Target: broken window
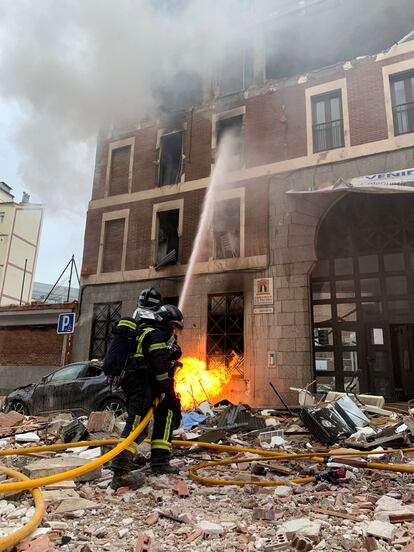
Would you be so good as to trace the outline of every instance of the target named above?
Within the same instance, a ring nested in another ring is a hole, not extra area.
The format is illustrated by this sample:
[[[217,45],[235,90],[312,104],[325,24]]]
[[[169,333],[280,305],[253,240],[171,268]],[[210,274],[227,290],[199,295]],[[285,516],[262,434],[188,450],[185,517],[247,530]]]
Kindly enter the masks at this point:
[[[161,136],[159,154],[158,186],[170,185],[179,183],[181,178],[183,154],[183,131],[174,132]]]
[[[312,97],[312,120],[313,142],[313,151],[318,152],[338,148],[344,146],[344,134],[342,108],[341,93],[339,90],[318,96]]]
[[[109,195],[115,195],[128,193],[129,185],[130,158],[131,154],[131,146],[129,146],[113,149],[111,153],[110,181],[109,188]]]
[[[104,242],[102,256],[102,272],[114,272],[122,270],[123,242],[124,238],[125,218],[121,218],[119,219],[109,220],[105,221],[104,238]]]
[[[213,258],[220,259],[240,257],[240,198],[230,198],[232,199],[221,200],[215,203],[212,225],[213,241]]]
[[[241,49],[237,49],[226,59],[226,63],[222,65],[219,80],[220,95],[232,94],[243,90],[249,87],[253,81],[253,49],[246,47]]]
[[[414,131],[414,72],[410,72],[391,77],[390,81],[391,87],[392,106],[394,125],[394,131],[395,135],[405,134]]]
[[[228,143],[230,151],[229,165],[228,169],[233,170],[240,168],[242,164],[242,139],[243,115],[240,115],[232,117],[224,118],[219,118],[216,123],[216,153],[220,145],[220,143],[225,135],[230,137]]]
[[[209,295],[208,300],[207,345],[207,353],[208,367],[211,369],[221,367],[225,367],[228,372],[233,376],[244,377],[244,299],[242,293],[230,293],[228,294]]]
[[[157,235],[157,240],[156,263],[155,269],[158,270],[164,266],[171,264],[176,264],[178,260],[179,237],[178,233],[179,217],[179,209],[175,209],[173,210],[157,212],[157,226],[158,230]]]
[[[104,304],[94,304],[92,327],[90,353],[89,358],[94,359],[103,359],[106,353],[112,337],[112,329],[121,316],[121,303],[108,303]]]

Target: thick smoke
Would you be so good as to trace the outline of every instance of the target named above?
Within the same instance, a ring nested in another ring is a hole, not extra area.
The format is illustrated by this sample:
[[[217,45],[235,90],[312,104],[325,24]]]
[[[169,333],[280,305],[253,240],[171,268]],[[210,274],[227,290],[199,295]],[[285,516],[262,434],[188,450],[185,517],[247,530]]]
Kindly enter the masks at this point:
[[[16,102],[23,114],[22,120],[15,130],[14,140],[21,159],[20,176],[35,198],[60,211],[83,213],[91,189],[95,140],[99,129],[116,121],[137,121],[144,116],[156,116],[160,105],[160,89],[167,95],[169,86],[180,73],[203,72],[220,61],[231,43],[236,44],[248,14],[243,8],[245,3],[239,0],[202,0],[182,1],[116,0],[103,2],[99,0],[38,0],[17,0],[0,3],[0,97]]]

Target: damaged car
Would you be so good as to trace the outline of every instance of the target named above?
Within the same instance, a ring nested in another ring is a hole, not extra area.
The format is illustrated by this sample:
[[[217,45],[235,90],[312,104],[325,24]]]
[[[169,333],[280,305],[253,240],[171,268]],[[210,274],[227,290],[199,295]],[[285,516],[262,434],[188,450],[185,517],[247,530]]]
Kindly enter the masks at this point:
[[[126,398],[122,390],[108,384],[99,362],[85,361],[67,365],[43,377],[39,382],[20,387],[14,390],[6,397],[3,407],[4,413],[14,410],[25,415],[42,415],[54,412],[72,412],[78,415],[88,414],[93,411],[102,410],[111,410],[118,416],[126,411]]]

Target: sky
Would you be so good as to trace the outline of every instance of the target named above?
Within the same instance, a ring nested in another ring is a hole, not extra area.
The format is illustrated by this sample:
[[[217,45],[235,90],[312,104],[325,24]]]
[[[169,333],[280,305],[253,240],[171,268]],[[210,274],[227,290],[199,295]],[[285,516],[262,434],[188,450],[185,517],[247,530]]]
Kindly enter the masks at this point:
[[[0,99],[0,180],[11,186],[15,201],[20,202],[24,191],[30,194],[30,202],[43,202],[45,210],[35,280],[54,285],[73,253],[79,271],[81,266],[86,208],[75,217],[62,216],[51,208],[38,193],[31,191],[30,179],[26,179],[19,173],[22,160],[19,149],[14,142],[14,129],[21,119],[22,114],[17,103],[13,101],[5,101]],[[94,160],[93,156],[85,166],[90,175],[90,188],[92,187],[93,165]],[[59,282],[63,284],[68,283],[69,277],[68,270]]]
[[[14,128],[19,124],[22,114],[17,103],[13,101],[5,101],[0,99],[0,181],[6,182],[12,189],[12,193],[15,197],[15,201],[20,202],[24,191],[29,193],[31,202],[44,203],[44,217],[35,280],[46,283],[54,284],[73,254],[79,271],[80,271],[82,256],[86,209],[73,219],[73,217],[63,217],[48,206],[44,199],[31,189],[30,179],[25,180],[20,173],[21,159],[20,152],[13,139]],[[90,182],[92,187],[93,163],[95,159],[91,158],[87,168],[90,172]],[[59,282],[67,285],[69,278],[69,272],[67,271]]]
[[[73,253],[80,270],[86,212],[92,186],[97,134],[115,121],[139,121],[144,117],[157,118],[166,91],[177,90],[175,82],[188,82],[181,76],[199,74],[208,66],[215,66],[243,35],[242,28],[246,23],[245,0],[109,0],[1,0],[0,5],[0,175],[0,180],[8,183],[19,202],[23,191],[29,193],[33,202],[44,204],[44,221],[35,280],[53,284]]]

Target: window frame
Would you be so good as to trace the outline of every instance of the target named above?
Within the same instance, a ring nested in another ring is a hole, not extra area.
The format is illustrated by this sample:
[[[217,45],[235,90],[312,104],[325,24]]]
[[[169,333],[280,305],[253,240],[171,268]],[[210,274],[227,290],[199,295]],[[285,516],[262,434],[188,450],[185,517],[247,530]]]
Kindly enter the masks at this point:
[[[180,264],[180,260],[182,240],[184,210],[184,199],[175,200],[153,204],[153,208],[151,230],[151,243],[152,247],[151,262],[153,267],[155,267],[157,263],[158,243],[158,213],[168,211],[179,210],[178,221],[178,226],[177,230],[179,243],[178,252],[178,256],[176,264]]]
[[[133,165],[134,161],[135,143],[135,137],[131,137],[125,139],[112,142],[109,143],[105,180],[105,184],[104,197],[115,197],[110,192],[111,171],[112,165],[112,152],[117,149],[119,149],[130,146],[130,158],[129,162],[128,185],[128,193],[132,192]]]
[[[245,258],[245,187],[241,188],[235,188],[217,193],[217,195],[215,203],[232,199],[239,199],[240,203],[240,210],[239,214],[240,226],[240,230],[239,247],[240,253],[238,257],[233,257],[236,259]],[[211,234],[211,247],[209,260],[221,262],[231,259],[232,258],[218,258],[214,256],[215,251],[214,240],[214,236]],[[213,228],[213,224],[214,210],[213,208],[211,215],[211,220],[209,226],[212,234]]]
[[[330,157],[335,158],[341,150],[345,150],[351,148],[350,139],[350,133],[349,116],[348,101],[347,82],[345,77],[334,81],[327,82],[323,84],[314,86],[307,87],[305,90],[306,116],[307,148],[307,155],[310,157],[317,157],[322,154],[328,155]],[[314,147],[313,126],[313,113],[312,98],[335,92],[340,90],[341,100],[341,104],[343,127],[343,146],[326,150],[316,151]]]
[[[98,263],[97,274],[110,274],[106,272],[103,272],[104,254],[106,222],[122,219],[124,220],[124,228],[122,248],[121,265],[120,272],[124,272],[125,268],[128,237],[129,219],[130,209],[125,209],[123,210],[107,212],[102,214],[100,241],[98,257]]]
[[[342,94],[340,88],[320,95],[315,95],[311,97],[312,113],[312,129],[313,153],[318,153],[335,149],[343,148],[345,144],[344,139],[344,123],[342,101]],[[316,122],[317,112],[316,107],[319,102],[324,102],[325,114],[329,113],[330,119],[322,123]],[[328,147],[322,148],[318,147],[317,135],[315,131],[317,127],[321,127],[322,125],[326,125],[325,134],[325,141]],[[339,99],[339,103],[340,119],[332,119],[331,105],[331,101],[334,97]],[[340,130],[339,128],[341,144],[339,145],[334,145],[334,129],[333,124],[340,122]],[[329,128],[329,135],[327,130]]]
[[[408,79],[414,79],[414,69],[411,70],[395,73],[389,76],[389,80],[393,123],[394,136],[400,136],[414,132],[414,84],[410,88],[407,84]],[[409,126],[409,130],[400,132],[397,132],[397,127],[396,108],[411,105],[411,111],[406,111],[407,118]],[[403,104],[396,104],[395,90],[394,86],[396,82],[404,82],[404,90],[407,100],[407,91],[411,97],[410,101],[406,102]]]
[[[157,134],[156,155],[156,160],[157,166],[155,187],[162,188],[166,186],[176,186],[181,182],[185,182],[185,165],[184,163],[185,159],[184,155],[185,147],[185,136],[186,128],[185,128],[168,131],[164,129],[160,129]],[[180,165],[179,178],[177,182],[172,184],[160,184],[160,173],[162,150],[162,141],[163,137],[168,136],[174,134],[182,134],[181,153],[181,160]]]

